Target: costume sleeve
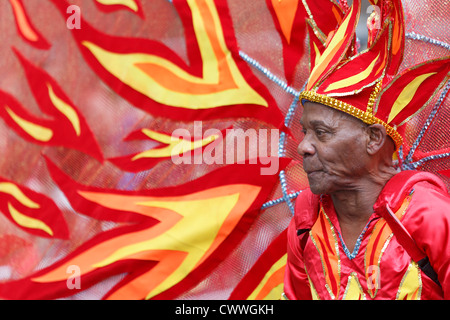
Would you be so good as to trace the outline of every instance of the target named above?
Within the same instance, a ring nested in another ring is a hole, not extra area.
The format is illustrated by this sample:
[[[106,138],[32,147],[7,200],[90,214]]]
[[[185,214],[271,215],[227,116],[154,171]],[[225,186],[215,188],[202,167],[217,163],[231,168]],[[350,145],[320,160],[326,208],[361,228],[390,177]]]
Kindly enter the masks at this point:
[[[305,271],[303,259],[303,252],[300,243],[299,236],[298,238],[294,220],[293,218],[288,228],[287,237],[287,262],[284,281],[284,292],[287,298],[291,300],[311,300],[312,298],[308,278]]]
[[[444,299],[450,299],[450,202],[450,198],[448,194],[426,183],[422,183],[415,186],[413,200],[410,205],[412,212],[405,215],[405,226],[410,232],[417,244],[425,253],[428,257],[431,265],[436,272],[444,294]]]

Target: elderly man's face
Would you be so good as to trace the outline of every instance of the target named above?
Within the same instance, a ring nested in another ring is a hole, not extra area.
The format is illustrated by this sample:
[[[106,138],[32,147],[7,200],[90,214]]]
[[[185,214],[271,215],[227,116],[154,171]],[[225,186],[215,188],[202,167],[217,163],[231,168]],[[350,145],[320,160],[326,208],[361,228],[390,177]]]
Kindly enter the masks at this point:
[[[367,136],[365,126],[363,122],[344,113],[323,105],[311,102],[305,102],[302,117],[300,121],[305,135],[298,147],[298,152],[303,158],[303,167],[308,176],[311,191],[316,194],[329,193],[357,188],[357,181],[367,173],[366,166],[368,155],[366,149]]]

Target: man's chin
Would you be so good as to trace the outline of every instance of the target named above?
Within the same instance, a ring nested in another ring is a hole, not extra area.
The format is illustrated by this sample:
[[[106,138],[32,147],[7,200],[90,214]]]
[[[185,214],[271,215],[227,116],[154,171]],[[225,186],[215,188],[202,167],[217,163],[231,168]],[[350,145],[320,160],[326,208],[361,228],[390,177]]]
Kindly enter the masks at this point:
[[[318,181],[314,179],[308,179],[309,183],[309,186],[312,193],[317,195],[324,194],[328,193],[329,190],[326,184],[323,180],[319,181]]]
[[[313,182],[309,181],[309,186],[312,193],[318,195],[322,193],[322,188],[321,188],[318,186]]]
[[[316,188],[310,185],[310,189],[312,193],[318,195],[326,193],[324,192],[323,192],[321,188]]]

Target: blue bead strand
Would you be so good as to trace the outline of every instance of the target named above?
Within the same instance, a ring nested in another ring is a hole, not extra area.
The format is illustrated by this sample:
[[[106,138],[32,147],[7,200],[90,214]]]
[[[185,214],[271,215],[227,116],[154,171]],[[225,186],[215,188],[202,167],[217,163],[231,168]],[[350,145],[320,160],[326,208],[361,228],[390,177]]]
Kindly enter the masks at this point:
[[[255,68],[264,74],[267,78],[275,83],[288,93],[295,96],[299,96],[301,94],[300,93],[291,87],[285,82],[272,73],[270,70],[264,67],[258,62],[254,59],[250,57],[245,53],[239,50],[239,54],[242,59]]]
[[[445,42],[422,35],[412,32],[410,33],[406,33],[405,36],[408,39],[416,40],[421,41],[435,45],[442,47],[448,50],[450,50],[450,44],[449,44]]]

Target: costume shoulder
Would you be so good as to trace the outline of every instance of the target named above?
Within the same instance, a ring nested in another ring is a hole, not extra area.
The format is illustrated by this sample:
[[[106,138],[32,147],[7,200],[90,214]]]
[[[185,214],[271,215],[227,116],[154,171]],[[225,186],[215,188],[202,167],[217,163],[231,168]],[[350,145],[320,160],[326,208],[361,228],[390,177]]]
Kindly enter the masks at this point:
[[[423,179],[415,179],[414,184],[411,185],[412,198],[409,209],[405,215],[405,223],[409,224],[411,228],[417,227],[416,228],[431,232],[443,227],[446,228],[450,227],[449,222],[450,224],[450,197],[444,183],[436,176],[430,173],[422,173],[417,177],[421,177]],[[414,220],[415,225],[411,225]]]
[[[297,197],[295,205],[295,213],[294,218],[297,231],[298,230],[307,230],[311,229],[318,216],[319,200],[320,196],[313,194],[309,188],[308,189],[303,190],[301,194]]]
[[[394,212],[401,206],[404,198],[413,192],[414,194],[413,199],[422,198],[426,199],[427,195],[432,196],[436,196],[445,198],[449,198],[449,196],[445,185],[441,179],[432,173],[413,170],[407,170],[399,173],[389,180],[383,189],[379,197],[380,201],[375,206],[384,206],[387,204]]]
[[[426,252],[433,246],[437,248],[444,245],[444,242],[448,240],[450,235],[450,210],[450,198],[445,185],[441,179],[435,175],[427,172],[417,171],[410,171],[400,172],[388,181],[380,196],[380,201],[375,205],[383,207],[387,205],[395,212],[398,210],[407,196],[411,194],[411,201],[401,221],[421,249]]]

